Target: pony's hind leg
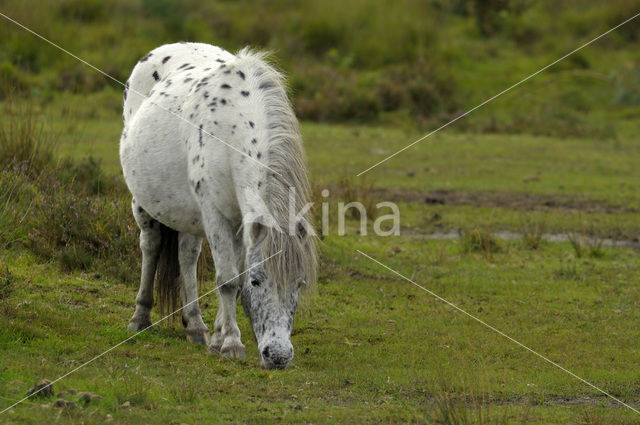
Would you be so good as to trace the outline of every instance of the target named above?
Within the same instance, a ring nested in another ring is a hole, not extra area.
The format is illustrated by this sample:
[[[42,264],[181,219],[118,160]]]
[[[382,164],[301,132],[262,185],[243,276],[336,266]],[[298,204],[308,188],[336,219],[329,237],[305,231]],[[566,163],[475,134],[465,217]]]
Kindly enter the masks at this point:
[[[153,304],[153,288],[154,280],[158,258],[161,246],[161,233],[160,224],[155,221],[150,215],[146,213],[142,207],[136,205],[135,198],[132,201],[132,207],[135,220],[140,229],[140,246],[142,253],[142,265],[140,286],[136,299],[135,313],[129,323],[128,329],[132,331],[139,331],[151,326],[151,321],[150,314]]]
[[[236,319],[236,305],[237,297],[240,287],[240,279],[238,271],[238,265],[233,228],[227,219],[218,211],[214,210],[204,214],[206,231],[214,260],[216,272],[216,285],[218,285],[218,310],[214,326],[214,334],[209,348],[210,352],[219,353],[227,357],[244,358],[246,353],[245,347],[241,341],[241,334]]]
[[[179,233],[179,261],[183,282],[181,293],[183,306],[182,315],[182,320],[185,327],[185,333],[190,342],[209,345],[209,331],[203,320],[198,300],[197,283],[197,263],[201,252],[202,238],[185,233]]]

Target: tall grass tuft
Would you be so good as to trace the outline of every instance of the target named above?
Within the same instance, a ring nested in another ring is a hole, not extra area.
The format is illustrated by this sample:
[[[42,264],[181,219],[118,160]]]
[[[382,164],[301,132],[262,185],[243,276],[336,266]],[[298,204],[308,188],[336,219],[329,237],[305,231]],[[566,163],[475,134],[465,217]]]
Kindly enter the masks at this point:
[[[574,262],[570,262],[563,265],[553,272],[553,274],[556,278],[561,279],[572,281],[580,282],[584,280],[584,276],[581,270],[578,265]]]
[[[8,298],[13,290],[14,280],[15,280],[13,275],[5,264],[0,264],[0,302]]]
[[[364,206],[368,219],[375,218],[377,213],[377,209],[376,205],[381,201],[375,194],[372,183],[365,183],[358,185],[355,183],[352,177],[343,177],[337,184],[336,189],[339,196],[347,202],[359,202]],[[360,213],[355,209],[350,209],[351,218],[356,219],[360,219]]]
[[[477,252],[488,258],[502,249],[501,245],[491,232],[489,228],[485,226],[479,226],[469,229],[460,229],[460,243],[463,253],[468,253]]]
[[[577,258],[581,258],[586,254],[594,258],[601,258],[604,254],[603,246],[604,244],[604,240],[592,224],[588,229],[583,227],[581,231],[574,230],[567,232],[567,237],[574,251]]]
[[[335,220],[338,212],[338,203],[342,201],[345,205],[351,202],[358,202],[363,205],[367,220],[374,220],[378,214],[377,204],[382,201],[377,194],[373,184],[365,182],[358,184],[350,177],[345,175],[337,183],[330,185],[324,185],[316,183],[312,184],[312,189],[313,215],[316,229],[319,230],[322,226],[322,207],[323,203],[328,204],[329,211],[329,221]],[[355,220],[361,220],[359,208],[349,208],[345,213],[345,218]],[[326,197],[322,196],[322,192],[326,189],[330,194]]]
[[[522,243],[525,248],[531,250],[537,250],[540,246],[543,240],[543,237],[547,227],[545,221],[538,221],[528,220],[521,223]]]
[[[56,137],[38,118],[34,105],[30,102],[16,104],[10,96],[3,105],[4,118],[0,122],[0,167],[5,168],[11,164],[22,163],[26,164],[29,171],[34,175],[50,165],[53,159],[53,153],[56,146]]]
[[[468,394],[457,391],[448,384],[441,384],[437,391],[433,397],[433,405],[427,416],[427,423],[435,425],[498,425],[510,423],[509,417],[504,414],[500,415],[493,414],[485,392]]]

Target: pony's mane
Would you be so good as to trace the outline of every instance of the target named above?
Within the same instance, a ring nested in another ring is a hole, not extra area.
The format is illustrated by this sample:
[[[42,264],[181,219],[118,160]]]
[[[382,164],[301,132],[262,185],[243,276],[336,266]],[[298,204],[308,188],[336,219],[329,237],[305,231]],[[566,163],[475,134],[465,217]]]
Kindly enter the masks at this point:
[[[273,172],[268,172],[265,185],[266,193],[266,205],[279,227],[269,227],[265,238],[262,244],[263,258],[273,257],[265,263],[265,269],[279,285],[279,292],[282,297],[288,292],[289,286],[298,284],[295,278],[302,276],[306,281],[305,289],[313,288],[316,282],[317,259],[315,234],[313,230],[311,213],[307,212],[303,218],[305,229],[307,236],[301,239],[296,235],[291,235],[289,229],[289,198],[290,186],[295,190],[295,212],[301,211],[310,199],[311,194],[298,122],[288,98],[283,75],[267,62],[268,52],[257,52],[244,48],[236,54],[237,58],[243,61],[250,62],[253,75],[260,90],[265,109],[268,134],[266,164]]]

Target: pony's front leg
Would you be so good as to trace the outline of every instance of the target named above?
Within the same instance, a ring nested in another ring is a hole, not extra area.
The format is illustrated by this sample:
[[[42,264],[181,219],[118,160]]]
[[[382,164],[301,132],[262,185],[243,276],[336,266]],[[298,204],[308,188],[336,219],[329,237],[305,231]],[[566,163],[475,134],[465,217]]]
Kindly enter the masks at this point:
[[[216,284],[219,285],[218,292],[218,310],[214,326],[214,333],[209,350],[227,357],[244,358],[246,353],[245,347],[241,341],[241,334],[236,319],[236,302],[241,283],[241,279],[238,275],[236,252],[234,247],[235,241],[233,229],[228,220],[217,210],[205,218],[206,231],[212,252],[216,271]]]
[[[134,198],[132,205],[135,220],[140,229],[140,246],[142,253],[142,265],[140,285],[136,300],[135,312],[127,327],[131,331],[139,331],[151,326],[151,322],[150,313],[153,306],[153,287],[157,263],[161,245],[161,233],[160,224],[158,223],[140,207],[136,205]]]
[[[181,296],[183,305],[182,316],[183,325],[185,326],[185,333],[190,342],[209,345],[209,331],[203,320],[198,300],[197,283],[197,262],[201,252],[202,238],[185,233],[179,233],[178,256],[183,283],[181,290]]]

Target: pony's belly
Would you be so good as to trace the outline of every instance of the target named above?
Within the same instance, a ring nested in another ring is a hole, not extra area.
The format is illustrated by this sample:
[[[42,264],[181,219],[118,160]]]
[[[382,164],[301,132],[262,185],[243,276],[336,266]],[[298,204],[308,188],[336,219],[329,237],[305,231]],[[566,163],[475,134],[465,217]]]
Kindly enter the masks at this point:
[[[132,139],[121,145],[121,162],[125,181],[137,204],[156,220],[175,230],[195,235],[204,236],[204,231],[200,209],[189,187],[186,166],[186,154],[175,149],[168,155],[166,149],[159,149],[157,143],[154,147],[153,142]]]

